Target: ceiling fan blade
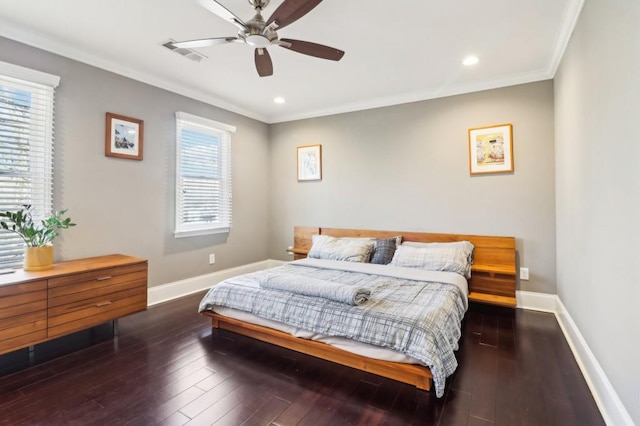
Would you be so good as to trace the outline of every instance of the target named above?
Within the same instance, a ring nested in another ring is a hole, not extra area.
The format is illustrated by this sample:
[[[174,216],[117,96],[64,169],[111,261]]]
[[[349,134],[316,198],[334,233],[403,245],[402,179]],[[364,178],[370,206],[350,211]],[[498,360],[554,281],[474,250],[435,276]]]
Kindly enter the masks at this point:
[[[328,60],[339,61],[343,56],[345,52],[335,48],[310,42],[283,38],[279,40],[283,42],[280,46],[296,52]]]
[[[271,76],[273,73],[273,66],[272,61],[268,52],[266,48],[256,48],[254,55],[255,63],[257,71],[260,77]]]
[[[218,16],[223,19],[235,25],[244,30],[248,30],[247,25],[243,21],[230,11],[222,5],[215,0],[196,0],[200,5]]]
[[[267,21],[266,24],[268,26],[274,22],[277,24],[277,29],[280,29],[294,22],[304,16],[319,4],[323,0],[285,0],[274,12]]]
[[[215,45],[225,44],[238,41],[242,41],[238,38],[234,37],[221,37],[217,38],[212,38],[192,40],[180,42],[171,42],[177,48],[187,48],[189,49],[194,48],[207,47]]]

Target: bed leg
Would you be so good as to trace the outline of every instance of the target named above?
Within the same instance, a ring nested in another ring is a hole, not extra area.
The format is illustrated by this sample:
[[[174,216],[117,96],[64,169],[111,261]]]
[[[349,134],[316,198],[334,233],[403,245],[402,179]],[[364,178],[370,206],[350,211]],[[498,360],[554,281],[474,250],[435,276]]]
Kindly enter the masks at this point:
[[[214,317],[212,319],[212,328],[217,328],[215,329],[219,328],[219,322],[218,318]]]

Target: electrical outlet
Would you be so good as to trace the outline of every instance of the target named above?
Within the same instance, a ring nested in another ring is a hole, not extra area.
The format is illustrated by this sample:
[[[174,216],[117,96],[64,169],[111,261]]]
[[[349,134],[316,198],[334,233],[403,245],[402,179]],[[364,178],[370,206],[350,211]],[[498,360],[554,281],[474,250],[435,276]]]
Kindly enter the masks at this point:
[[[209,255],[209,264],[214,264],[215,262],[215,253],[214,255],[213,253]]]
[[[522,267],[521,269],[520,267],[520,279],[523,280],[529,280],[529,269],[527,268]]]

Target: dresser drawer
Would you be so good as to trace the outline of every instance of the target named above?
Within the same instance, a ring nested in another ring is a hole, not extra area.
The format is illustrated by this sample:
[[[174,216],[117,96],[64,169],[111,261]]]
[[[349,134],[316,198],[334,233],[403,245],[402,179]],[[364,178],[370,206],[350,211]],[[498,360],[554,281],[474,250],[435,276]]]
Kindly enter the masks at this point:
[[[49,294],[55,296],[77,292],[114,283],[130,281],[133,276],[137,276],[146,278],[147,272],[147,264],[144,263],[108,268],[49,279],[48,284]]]
[[[144,286],[144,292],[140,291],[139,294],[118,299],[108,298],[103,298],[101,301],[89,306],[85,304],[81,306],[75,306],[67,312],[55,316],[49,315],[48,320],[48,337],[54,337],[67,334],[75,331],[84,329],[137,312],[145,310],[147,306],[147,302],[146,285]]]
[[[147,264],[143,263],[99,270],[49,280],[48,297],[48,337],[55,337],[90,327],[136,312],[146,309],[147,301]]]
[[[0,287],[0,354],[26,346],[31,342],[44,340],[47,336],[46,330],[47,326],[47,293],[46,288],[47,282],[43,281],[4,286]]]
[[[55,283],[50,283],[48,291],[49,308],[72,303],[122,291],[142,285],[146,286],[147,274],[145,265],[143,265],[143,270],[133,270],[129,267],[113,268],[103,271],[99,274],[91,273],[80,274],[71,281],[71,277],[65,277],[66,284],[62,285]]]

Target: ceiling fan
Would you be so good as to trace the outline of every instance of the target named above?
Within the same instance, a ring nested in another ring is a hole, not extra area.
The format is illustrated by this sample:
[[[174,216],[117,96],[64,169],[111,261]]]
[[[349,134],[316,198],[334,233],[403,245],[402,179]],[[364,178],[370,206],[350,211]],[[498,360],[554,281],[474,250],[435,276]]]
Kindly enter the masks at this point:
[[[279,30],[301,18],[319,4],[323,0],[284,0],[266,22],[260,13],[269,4],[270,0],[248,0],[255,10],[256,14],[251,20],[244,22],[216,0],[198,0],[199,4],[221,18],[237,26],[239,30],[236,37],[222,37],[201,39],[170,43],[177,48],[198,48],[230,43],[244,43],[255,48],[254,58],[257,71],[260,77],[273,75],[273,66],[271,58],[267,50],[268,46],[279,46],[300,53],[324,59],[338,61],[344,56],[344,51],[315,43],[291,39],[279,38],[276,30]]]

